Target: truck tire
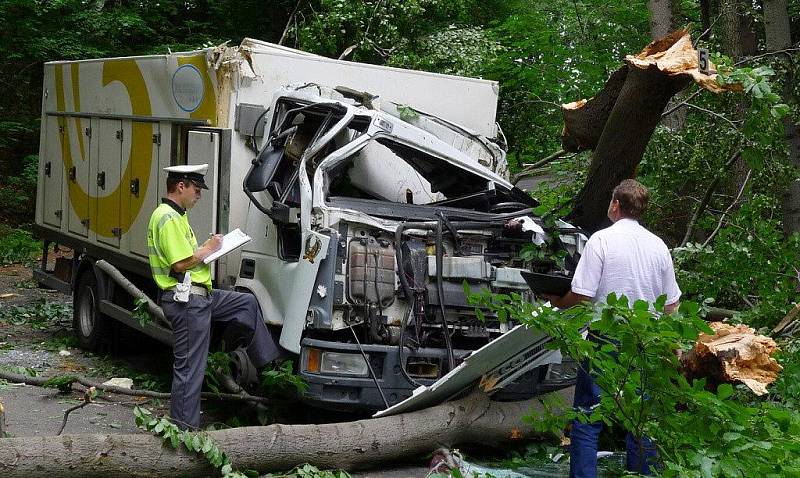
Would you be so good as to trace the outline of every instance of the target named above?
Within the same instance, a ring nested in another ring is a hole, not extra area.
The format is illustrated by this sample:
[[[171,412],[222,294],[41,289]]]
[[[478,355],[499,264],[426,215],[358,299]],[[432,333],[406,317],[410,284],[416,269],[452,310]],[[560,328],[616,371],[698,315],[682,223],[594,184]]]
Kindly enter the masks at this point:
[[[73,328],[82,348],[92,351],[98,351],[105,347],[109,344],[107,331],[109,327],[108,319],[99,312],[99,297],[96,277],[90,269],[82,273],[76,282],[76,286],[73,298]]]

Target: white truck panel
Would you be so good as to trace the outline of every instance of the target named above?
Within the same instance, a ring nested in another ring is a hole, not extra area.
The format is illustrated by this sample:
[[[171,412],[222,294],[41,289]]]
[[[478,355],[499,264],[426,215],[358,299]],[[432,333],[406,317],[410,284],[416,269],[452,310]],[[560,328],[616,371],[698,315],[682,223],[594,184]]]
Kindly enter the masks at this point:
[[[330,59],[247,38],[238,49],[225,47],[164,55],[46,63],[43,96],[44,151],[39,173],[43,179],[36,210],[40,225],[113,250],[146,264],[146,243],[143,235],[152,209],[165,194],[163,167],[181,161],[195,161],[194,152],[186,153],[185,137],[175,136],[192,123],[214,127],[233,127],[238,103],[270,106],[274,92],[286,86],[309,83],[346,87],[379,95],[378,102],[404,104],[462,125],[489,138],[496,135],[495,115],[498,92],[497,82],[398,69]],[[247,132],[233,131],[231,138],[228,181],[218,188],[230,190],[228,224],[218,225],[227,229],[245,226],[250,205],[240,186],[255,154],[247,145]],[[226,258],[227,267],[219,269],[232,276],[238,275],[240,254],[237,250]],[[215,217],[216,199],[207,198],[214,203],[210,209],[203,203],[189,217]],[[422,203],[424,185],[413,185],[412,194]],[[129,183],[139,178],[139,197],[132,194]],[[97,187],[97,174],[105,173],[105,189]],[[67,180],[70,168],[74,166],[76,179],[70,185]],[[154,145],[151,136],[161,134],[161,145]],[[50,176],[44,176],[44,166],[50,162]],[[91,126],[91,137],[84,133]],[[57,126],[64,125],[63,136]]]

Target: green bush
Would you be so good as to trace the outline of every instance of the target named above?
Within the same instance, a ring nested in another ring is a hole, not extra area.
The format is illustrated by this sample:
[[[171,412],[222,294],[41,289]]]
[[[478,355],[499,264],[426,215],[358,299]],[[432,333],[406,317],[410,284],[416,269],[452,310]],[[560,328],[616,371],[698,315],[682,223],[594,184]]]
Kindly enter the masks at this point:
[[[0,266],[4,266],[16,263],[28,264],[35,260],[41,251],[42,245],[40,241],[34,239],[30,232],[20,229],[4,226],[0,224]]]
[[[700,301],[712,298],[718,306],[745,311],[738,319],[756,328],[774,326],[788,311],[797,297],[796,288],[798,284],[796,267],[800,262],[800,235],[795,234],[785,238],[779,220],[780,206],[776,198],[757,193],[749,202],[743,204],[740,210],[707,246],[694,243],[674,250],[678,279],[685,296]]]
[[[699,315],[700,305],[684,301],[677,313],[663,314],[665,296],[661,296],[654,305],[640,300],[630,305],[626,299],[609,295],[605,304],[584,304],[561,311],[526,301],[518,294],[491,294],[485,291],[482,295],[471,297],[471,303],[493,309],[498,315],[547,333],[552,339],[548,346],[562,351],[596,372],[596,383],[601,390],[600,404],[586,414],[560,404],[553,412],[530,418],[531,423],[541,431],[560,432],[569,420],[591,421],[620,426],[637,436],[648,435],[657,449],[663,466],[661,475],[672,477],[798,476],[800,472],[800,413],[779,403],[754,399],[748,391],[735,389],[731,384],[714,385],[704,379],[688,381],[680,371],[675,351],[693,346],[699,332],[712,332]],[[581,334],[587,325],[595,340],[585,340]],[[555,404],[544,402],[552,411]]]
[[[18,176],[10,175],[0,181],[0,202],[3,206],[0,218],[15,224],[32,222],[35,211],[35,201],[38,172],[38,156],[34,155],[24,156],[21,172]]]

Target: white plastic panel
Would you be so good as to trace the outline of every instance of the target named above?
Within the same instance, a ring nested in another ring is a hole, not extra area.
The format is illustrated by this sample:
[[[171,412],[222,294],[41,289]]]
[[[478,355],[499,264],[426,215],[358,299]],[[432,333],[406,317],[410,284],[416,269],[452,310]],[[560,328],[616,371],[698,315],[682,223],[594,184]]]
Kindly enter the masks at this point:
[[[127,175],[124,179],[125,183],[125,189],[123,195],[125,199],[130,226],[126,234],[129,249],[131,253],[144,258],[148,258],[147,239],[147,232],[150,216],[159,203],[159,165],[160,151],[159,138],[160,127],[159,123],[140,123],[134,122],[132,126],[136,129],[141,129],[143,137],[147,137],[148,141],[133,147],[150,149],[150,151],[131,151],[134,164],[130,164],[130,157],[126,167]],[[147,169],[139,167],[138,163],[147,161],[145,160],[150,159],[151,168]]]
[[[69,136],[68,146],[70,150],[72,161],[72,167],[65,169],[67,177],[65,183],[68,190],[67,194],[69,207],[65,208],[67,215],[68,229],[70,233],[86,237],[89,231],[89,202],[79,193],[89,191],[90,179],[91,149],[90,145],[91,139],[91,125],[92,121],[88,118],[71,117],[64,118],[65,134]]]
[[[96,232],[96,240],[101,243],[119,248],[120,240],[119,232],[114,230],[120,226],[121,195],[117,192],[120,182],[122,154],[124,135],[122,121],[114,120],[98,119],[96,131],[93,131],[92,140],[96,147],[96,160],[91,162],[91,209],[91,220],[95,221],[95,225],[90,227]]]
[[[220,140],[218,132],[193,130],[188,132],[187,149],[187,164],[209,164],[208,170],[205,175],[205,181],[210,190],[203,190],[200,199],[189,213],[189,220],[199,244],[203,243],[210,233],[216,233],[217,202],[218,192],[216,177],[217,166],[219,157],[219,146]]]
[[[43,200],[43,210],[42,221],[46,224],[57,227],[61,226],[63,212],[62,205],[62,186],[63,172],[62,149],[62,133],[59,128],[63,121],[63,117],[47,116],[47,123],[46,152],[40,160],[40,167],[39,176],[43,184],[42,188]]]

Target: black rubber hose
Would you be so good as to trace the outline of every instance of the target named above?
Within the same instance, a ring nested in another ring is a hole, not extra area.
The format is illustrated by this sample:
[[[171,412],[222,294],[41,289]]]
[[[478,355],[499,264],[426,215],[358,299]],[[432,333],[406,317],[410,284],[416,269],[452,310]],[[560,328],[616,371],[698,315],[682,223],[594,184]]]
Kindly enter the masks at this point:
[[[399,352],[400,368],[401,372],[408,382],[417,387],[421,386],[422,384],[413,379],[407,372],[404,357],[404,346],[405,331],[408,324],[408,320],[413,312],[414,305],[414,300],[412,297],[409,302],[410,307],[401,324],[399,343]]]
[[[444,304],[443,281],[443,244],[442,235],[443,221],[441,215],[437,223],[435,240],[436,254],[436,278],[437,292],[442,324],[445,341],[448,353],[449,372],[455,368],[455,362],[452,344],[450,338],[449,328],[447,324]]]

